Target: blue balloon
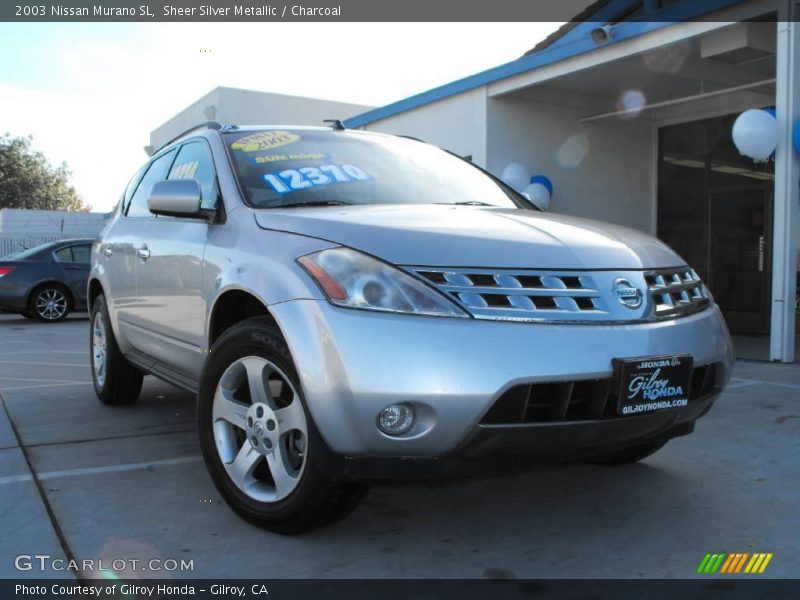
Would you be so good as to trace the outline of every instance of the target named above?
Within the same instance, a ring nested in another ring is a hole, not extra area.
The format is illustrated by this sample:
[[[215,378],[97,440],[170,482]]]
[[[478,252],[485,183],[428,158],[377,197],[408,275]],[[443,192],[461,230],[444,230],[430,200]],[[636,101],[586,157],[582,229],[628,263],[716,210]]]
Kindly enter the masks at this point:
[[[535,175],[531,177],[530,182],[531,184],[538,183],[546,187],[550,194],[552,196],[554,188],[550,179],[543,175]]]
[[[763,109],[761,109],[768,113],[773,117],[776,118],[776,108],[774,107],[768,107]]]
[[[796,152],[800,155],[800,120],[795,122],[793,129],[793,145]]]

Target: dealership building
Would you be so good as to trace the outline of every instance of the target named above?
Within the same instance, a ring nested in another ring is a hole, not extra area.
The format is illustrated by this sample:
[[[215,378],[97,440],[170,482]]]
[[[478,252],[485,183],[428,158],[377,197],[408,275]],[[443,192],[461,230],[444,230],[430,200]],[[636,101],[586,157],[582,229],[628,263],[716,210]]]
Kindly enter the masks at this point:
[[[595,4],[515,61],[358,115],[344,122],[349,127],[413,136],[453,151],[498,174],[511,162],[523,163],[532,173],[546,175],[554,185],[551,210],[625,225],[653,233],[677,250],[707,282],[741,348],[750,348],[758,357],[792,363],[796,352],[795,315],[797,309],[798,155],[793,148],[793,122],[800,117],[800,54],[795,0],[643,0],[603,0]],[[758,162],[739,153],[730,134],[736,117],[749,108],[773,108],[780,133],[776,151],[770,159]]]

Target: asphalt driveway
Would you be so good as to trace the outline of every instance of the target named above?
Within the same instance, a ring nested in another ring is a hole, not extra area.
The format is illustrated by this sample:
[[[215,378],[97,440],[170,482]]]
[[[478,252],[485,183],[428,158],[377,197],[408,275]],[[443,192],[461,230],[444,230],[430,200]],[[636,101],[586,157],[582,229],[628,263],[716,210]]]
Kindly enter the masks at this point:
[[[493,479],[430,484],[397,484],[374,487],[365,502],[347,519],[331,527],[298,537],[280,537],[241,522],[221,501],[203,467],[194,431],[193,397],[148,376],[139,403],[130,407],[106,407],[95,400],[88,365],[88,320],[80,314],[58,324],[42,324],[9,315],[0,316],[0,478],[0,577],[64,576],[64,572],[14,569],[15,557],[21,554],[75,557],[80,560],[150,559],[190,561],[194,570],[153,571],[127,565],[119,575],[137,577],[369,578],[374,577],[561,577],[566,578],[691,577],[707,552],[774,552],[765,577],[797,577],[800,572],[800,480],[797,476],[800,451],[800,366],[737,362],[732,384],[693,435],[672,441],[658,454],[637,465],[618,469],[587,466],[550,467]]]

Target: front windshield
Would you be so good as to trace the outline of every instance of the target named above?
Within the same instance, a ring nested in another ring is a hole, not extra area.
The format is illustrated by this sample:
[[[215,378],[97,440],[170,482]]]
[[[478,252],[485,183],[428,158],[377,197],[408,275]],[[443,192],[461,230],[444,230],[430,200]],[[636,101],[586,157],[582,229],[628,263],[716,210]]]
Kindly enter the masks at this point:
[[[469,163],[430,145],[410,139],[330,130],[283,130],[225,133],[226,143],[242,189],[250,205],[256,208],[278,208],[288,206],[354,204],[471,204],[510,208],[533,208],[512,191]]]

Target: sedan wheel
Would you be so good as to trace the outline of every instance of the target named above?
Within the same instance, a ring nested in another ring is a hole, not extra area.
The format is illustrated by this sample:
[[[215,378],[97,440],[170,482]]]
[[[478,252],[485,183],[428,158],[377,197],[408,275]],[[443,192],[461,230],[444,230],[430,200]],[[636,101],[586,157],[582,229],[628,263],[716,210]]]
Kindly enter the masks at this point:
[[[44,287],[35,294],[32,304],[32,313],[40,320],[48,322],[54,322],[62,320],[66,317],[69,311],[69,302],[66,294],[63,289],[56,287]]]

